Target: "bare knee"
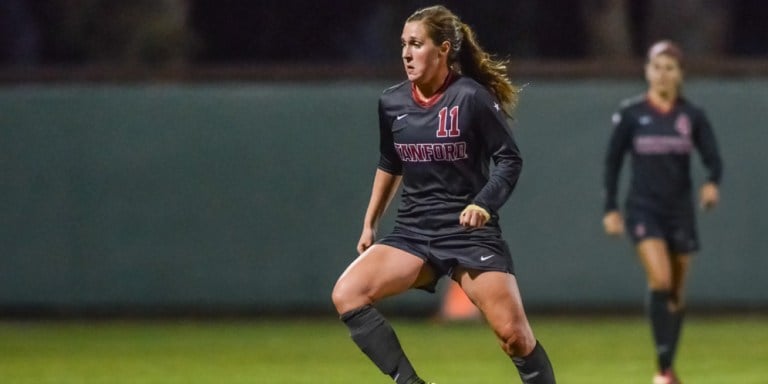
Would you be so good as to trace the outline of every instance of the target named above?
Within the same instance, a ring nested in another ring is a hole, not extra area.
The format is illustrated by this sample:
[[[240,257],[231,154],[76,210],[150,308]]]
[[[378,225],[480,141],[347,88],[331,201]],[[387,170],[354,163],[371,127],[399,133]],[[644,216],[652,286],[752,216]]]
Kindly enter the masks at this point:
[[[373,301],[369,295],[365,294],[366,290],[361,287],[355,287],[354,285],[342,278],[343,279],[338,280],[333,289],[331,296],[332,301],[338,314],[342,314],[361,307],[365,305],[372,304]]]
[[[500,343],[501,347],[508,356],[519,357],[527,356],[535,348],[536,341],[528,323],[523,321],[512,321],[505,324],[500,328],[495,330]]]
[[[682,292],[673,291],[670,296],[669,308],[671,312],[676,313],[681,313],[685,311],[686,304]]]
[[[661,277],[655,277],[651,276],[648,280],[648,286],[649,290],[654,291],[671,291],[672,285],[670,279]]]
[[[667,291],[671,292],[673,290],[673,286],[671,273],[665,270],[650,270],[646,272],[647,274],[647,280],[648,288],[652,291]]]

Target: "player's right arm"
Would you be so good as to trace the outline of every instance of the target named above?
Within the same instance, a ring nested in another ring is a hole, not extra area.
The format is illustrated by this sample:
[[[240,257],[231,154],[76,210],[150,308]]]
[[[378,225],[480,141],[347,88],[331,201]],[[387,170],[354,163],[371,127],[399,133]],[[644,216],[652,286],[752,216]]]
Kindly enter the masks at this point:
[[[392,123],[393,117],[385,112],[382,100],[380,98],[378,107],[380,140],[379,145],[380,156],[378,165],[375,175],[371,195],[364,219],[362,232],[357,245],[357,252],[362,253],[375,242],[376,231],[380,220],[394,196],[402,180],[403,165],[395,149],[392,131]]]
[[[393,198],[402,180],[402,176],[389,173],[381,169],[377,169],[375,175],[370,200],[366,212],[363,225],[363,229],[357,245],[357,251],[361,253],[371,246],[375,240],[376,229],[380,220]]]
[[[612,118],[613,127],[613,131],[610,138],[604,161],[604,173],[603,177],[605,202],[604,207],[603,226],[607,235],[621,235],[624,231],[623,218],[619,210],[617,201],[619,174],[622,167],[623,160],[626,152],[629,148],[631,141],[631,130],[628,123],[622,114],[622,110],[614,114]]]

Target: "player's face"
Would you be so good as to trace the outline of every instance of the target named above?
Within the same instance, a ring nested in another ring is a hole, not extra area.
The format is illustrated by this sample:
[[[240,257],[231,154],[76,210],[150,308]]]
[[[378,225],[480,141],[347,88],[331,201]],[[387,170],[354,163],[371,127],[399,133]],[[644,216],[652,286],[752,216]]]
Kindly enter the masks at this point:
[[[442,46],[437,46],[429,36],[426,28],[421,21],[413,21],[405,24],[403,30],[401,38],[402,52],[401,51],[404,66],[408,79],[416,84],[430,84],[434,82],[441,83],[444,79],[439,77],[441,66],[447,67],[446,60],[446,56],[448,48],[447,43]]]
[[[669,55],[661,54],[653,57],[646,65],[646,77],[650,90],[659,94],[676,94],[682,82],[682,71],[678,61]]]

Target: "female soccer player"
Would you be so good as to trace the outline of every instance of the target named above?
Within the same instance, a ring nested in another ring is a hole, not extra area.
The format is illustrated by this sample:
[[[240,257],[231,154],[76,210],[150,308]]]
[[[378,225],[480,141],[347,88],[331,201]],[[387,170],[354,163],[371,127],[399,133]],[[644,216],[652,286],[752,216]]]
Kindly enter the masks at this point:
[[[516,90],[507,78],[505,63],[494,60],[478,44],[471,29],[446,7],[434,6],[415,11],[405,22],[401,38],[403,64],[408,80],[385,90],[379,99],[380,157],[357,251],[361,254],[340,276],[333,290],[332,299],[353,340],[378,368],[399,384],[424,383],[407,358],[390,324],[372,305],[382,299],[416,287],[433,292],[437,280],[447,275],[456,281],[478,307],[497,336],[503,350],[513,361],[524,383],[555,383],[555,378],[547,354],[535,338],[524,312],[509,250],[501,235],[498,212],[513,190],[520,174],[522,161],[507,121],[507,114],[516,101]],[[403,189],[395,227],[390,234],[375,242],[376,226],[402,181]],[[496,166],[493,172],[488,171],[491,159]]]
[[[718,187],[722,172],[722,165],[715,137],[704,112],[682,97],[682,51],[674,42],[660,41],[651,46],[648,52],[645,74],[649,90],[644,94],[624,101],[613,117],[614,128],[607,150],[604,175],[605,201],[604,229],[608,235],[621,235],[624,231],[624,221],[617,205],[617,184],[625,152],[630,152],[632,159],[632,174],[630,187],[626,202],[626,226],[646,275],[650,295],[648,309],[657,355],[658,371],[653,380],[653,384],[668,384],[679,383],[672,367],[680,334],[684,307],[684,285],[692,255],[699,247],[695,222],[690,165],[690,154],[696,148],[709,172],[708,178],[700,190],[700,206],[708,210],[717,204],[719,197]]]

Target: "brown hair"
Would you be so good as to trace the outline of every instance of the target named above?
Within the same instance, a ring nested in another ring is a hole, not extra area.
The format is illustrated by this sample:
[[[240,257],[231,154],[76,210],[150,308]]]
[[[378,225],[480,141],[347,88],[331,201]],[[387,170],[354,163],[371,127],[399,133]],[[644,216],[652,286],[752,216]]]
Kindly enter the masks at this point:
[[[506,60],[496,60],[480,46],[471,27],[461,21],[457,16],[444,6],[437,5],[417,10],[405,22],[421,21],[424,25],[430,38],[438,45],[448,40],[452,48],[448,58],[448,64],[457,71],[475,80],[490,90],[505,107],[506,112],[510,112],[517,104],[518,90],[510,81],[507,74]]]

